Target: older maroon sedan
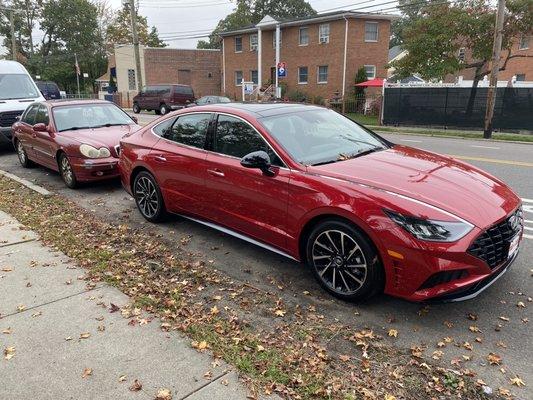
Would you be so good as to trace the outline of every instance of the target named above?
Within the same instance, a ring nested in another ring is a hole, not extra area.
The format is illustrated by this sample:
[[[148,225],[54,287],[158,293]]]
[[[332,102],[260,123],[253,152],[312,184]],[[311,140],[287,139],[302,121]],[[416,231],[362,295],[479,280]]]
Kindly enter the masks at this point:
[[[68,187],[75,188],[78,183],[113,178],[119,176],[117,165],[120,139],[126,134],[139,128],[135,120],[114,104],[106,101],[94,100],[79,100],[75,101],[55,101],[37,102],[30,105],[18,121],[13,126],[13,143],[22,166],[29,167],[36,163],[58,171]]]

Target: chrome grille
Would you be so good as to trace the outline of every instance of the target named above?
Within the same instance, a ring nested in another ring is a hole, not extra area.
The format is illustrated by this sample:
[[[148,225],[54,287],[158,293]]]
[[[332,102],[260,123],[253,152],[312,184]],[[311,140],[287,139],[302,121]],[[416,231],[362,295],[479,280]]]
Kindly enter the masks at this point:
[[[486,262],[491,269],[494,269],[504,262],[508,258],[510,242],[515,236],[521,232],[523,224],[523,213],[521,208],[499,223],[495,224],[480,235],[476,239],[468,249],[468,253]]]
[[[3,127],[10,127],[17,121],[17,117],[21,115],[22,115],[23,111],[7,111],[9,112],[4,112],[0,113],[0,126]]]

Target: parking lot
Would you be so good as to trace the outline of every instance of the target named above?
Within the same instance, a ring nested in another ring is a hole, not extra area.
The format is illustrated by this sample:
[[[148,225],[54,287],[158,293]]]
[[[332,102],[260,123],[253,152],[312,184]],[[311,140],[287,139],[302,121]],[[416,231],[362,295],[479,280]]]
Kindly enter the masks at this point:
[[[427,346],[427,355],[442,349],[442,363],[452,368],[460,364],[479,373],[479,377],[492,387],[509,385],[509,376],[519,375],[527,385],[515,391],[518,399],[533,398],[531,383],[533,378],[529,360],[533,357],[533,349],[531,345],[530,324],[532,319],[531,284],[533,272],[533,174],[532,145],[459,139],[387,134],[386,138],[396,143],[451,155],[484,169],[509,184],[523,200],[526,223],[524,238],[518,259],[506,275],[475,299],[460,303],[420,305],[381,295],[367,303],[352,305],[333,299],[321,290],[309,271],[298,264],[282,257],[192,222],[177,218],[161,225],[152,225],[145,222],[137,211],[133,199],[123,191],[119,181],[103,183],[72,190],[66,188],[57,173],[42,168],[22,169],[13,150],[7,149],[0,150],[0,169],[24,178],[75,201],[82,206],[110,222],[125,223],[148,230],[167,239],[179,241],[196,257],[213,263],[217,268],[236,280],[245,281],[264,290],[275,291],[288,302],[297,302],[302,293],[308,291],[312,302],[320,313],[340,320],[371,328],[386,336],[387,329],[394,328],[399,332],[397,337],[387,339],[402,347]],[[486,357],[490,353],[497,353],[503,360],[501,368],[489,364]],[[436,345],[446,337],[454,338],[454,344],[441,349]],[[155,117],[149,114],[141,114],[138,121],[143,125]]]

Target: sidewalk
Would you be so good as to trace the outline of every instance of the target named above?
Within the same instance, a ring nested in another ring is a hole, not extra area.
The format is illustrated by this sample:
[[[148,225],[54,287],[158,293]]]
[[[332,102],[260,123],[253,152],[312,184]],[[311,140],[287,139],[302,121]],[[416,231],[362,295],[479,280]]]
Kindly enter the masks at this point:
[[[124,319],[120,311],[112,312],[111,303],[121,308],[128,304],[128,296],[103,283],[90,290],[83,279],[84,270],[73,265],[66,256],[42,245],[34,232],[26,230],[8,215],[0,211],[0,348],[2,352],[0,360],[0,400],[63,399],[155,399],[159,389],[169,389],[173,399],[247,399],[247,390],[226,364],[217,365],[209,354],[198,352],[191,348],[190,341],[177,333],[161,331],[157,318],[146,315]],[[143,387],[132,391],[136,379]]]

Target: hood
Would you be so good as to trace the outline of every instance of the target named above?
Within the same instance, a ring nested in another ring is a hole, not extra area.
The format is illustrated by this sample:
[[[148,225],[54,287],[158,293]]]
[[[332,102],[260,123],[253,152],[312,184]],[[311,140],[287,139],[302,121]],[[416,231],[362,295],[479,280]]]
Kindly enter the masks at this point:
[[[77,141],[81,144],[84,143],[99,148],[104,146],[109,148],[113,148],[118,145],[122,137],[127,134],[140,129],[140,125],[133,124],[131,125],[126,125],[106,127],[91,129],[85,129],[65,131],[58,133],[58,134],[72,139]]]
[[[449,157],[408,147],[396,145],[392,148],[349,160],[308,168],[309,172],[316,173],[353,182],[369,185],[400,194],[432,205],[454,214],[482,228],[491,225],[508,214],[516,208],[520,200],[509,187],[496,178],[477,168]]]
[[[44,97],[40,96],[38,98],[20,99],[0,100],[0,112],[8,112],[13,111],[24,112],[29,105],[34,102],[39,101],[45,101]]]

